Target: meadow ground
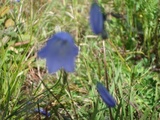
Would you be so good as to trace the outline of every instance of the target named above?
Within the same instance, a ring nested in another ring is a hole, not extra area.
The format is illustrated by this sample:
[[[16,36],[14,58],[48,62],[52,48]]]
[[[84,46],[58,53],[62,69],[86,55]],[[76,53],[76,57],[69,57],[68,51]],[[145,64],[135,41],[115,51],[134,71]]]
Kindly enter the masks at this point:
[[[0,3],[0,119],[3,120],[87,120],[160,120],[160,33],[160,4],[159,0],[110,0],[97,0],[102,7],[107,17],[105,23],[105,27],[108,35],[108,39],[103,40],[100,36],[94,35],[90,27],[89,18],[89,13],[92,0],[20,0],[20,2],[5,0],[1,0]],[[79,53],[76,59],[76,67],[74,73],[65,73],[62,69],[54,74],[50,74],[47,72],[45,60],[37,58],[37,53],[45,44],[49,37],[59,31],[64,31],[68,32],[74,37],[75,43],[79,49]],[[109,91],[116,100],[117,104],[114,108],[109,108],[103,101],[97,92],[95,84],[99,81],[104,84]]]

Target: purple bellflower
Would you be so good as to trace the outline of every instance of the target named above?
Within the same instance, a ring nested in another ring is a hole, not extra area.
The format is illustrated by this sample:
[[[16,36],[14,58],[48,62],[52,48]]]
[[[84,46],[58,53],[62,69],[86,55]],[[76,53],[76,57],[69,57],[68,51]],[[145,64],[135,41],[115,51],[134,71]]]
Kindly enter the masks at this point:
[[[65,32],[59,32],[55,34],[48,40],[46,45],[38,52],[38,56],[41,58],[45,58],[46,59],[46,63],[47,67],[49,73],[54,73],[60,69],[62,68],[67,72],[73,72],[74,70],[75,64],[74,62],[75,58],[78,54],[78,47],[74,44],[74,40],[72,36],[69,33]]]
[[[104,19],[103,14],[101,10],[101,8],[98,4],[94,2],[95,3],[92,3],[90,11],[90,23],[92,30],[94,34],[98,35],[102,33],[104,28]]]
[[[106,15],[102,12],[102,8],[98,5],[99,4],[95,2],[93,3],[92,4],[90,10],[90,25],[92,30],[94,34],[98,35],[102,35],[100,36],[104,39],[108,38],[108,35],[104,27],[104,23],[106,19]]]
[[[115,107],[116,103],[115,99],[109,94],[108,90],[104,87],[102,83],[98,82],[97,85],[97,90],[100,95],[102,99],[108,107]]]

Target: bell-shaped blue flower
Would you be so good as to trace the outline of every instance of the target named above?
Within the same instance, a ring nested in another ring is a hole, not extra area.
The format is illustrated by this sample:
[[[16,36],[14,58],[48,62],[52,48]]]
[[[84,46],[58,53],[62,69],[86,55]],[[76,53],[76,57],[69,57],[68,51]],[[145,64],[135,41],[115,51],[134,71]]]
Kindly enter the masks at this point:
[[[108,107],[115,107],[116,103],[115,99],[109,94],[108,90],[104,87],[102,83],[98,82],[97,83],[97,90],[100,95],[102,99]]]
[[[45,58],[46,59],[46,63],[48,70],[49,73],[55,73],[57,71],[62,68],[67,72],[72,72],[74,71],[75,63],[75,59],[78,54],[78,47],[74,44],[74,40],[72,36],[69,33],[65,32],[59,32],[55,34],[48,40],[46,45],[38,52],[38,56],[41,58]]]
[[[92,3],[90,10],[90,22],[91,28],[94,34],[98,35],[102,33],[104,29],[104,18],[101,8],[98,4],[94,2],[95,3]]]

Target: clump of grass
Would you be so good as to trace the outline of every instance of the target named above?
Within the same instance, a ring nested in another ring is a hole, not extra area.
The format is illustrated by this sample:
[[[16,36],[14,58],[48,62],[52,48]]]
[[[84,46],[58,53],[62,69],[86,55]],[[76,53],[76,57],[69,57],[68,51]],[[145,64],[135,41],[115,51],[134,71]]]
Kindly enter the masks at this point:
[[[93,35],[88,22],[90,5],[93,2],[89,0],[73,1],[68,0],[56,1],[44,0],[33,2],[32,0],[28,1],[23,0],[19,3],[7,2],[1,3],[0,12],[0,37],[2,41],[0,45],[0,99],[0,113],[1,119],[76,119],[83,120],[94,119],[132,119],[151,119],[158,120],[160,103],[159,74],[153,70],[158,71],[159,59],[159,20],[158,1],[150,0],[146,2],[143,0],[134,2],[134,1],[123,0],[109,1],[99,1],[107,15],[107,20],[105,23],[105,27],[109,34],[109,39],[103,42],[100,37]],[[75,73],[66,75],[62,70],[53,75],[48,74],[45,67],[45,62],[36,58],[37,52],[51,35],[60,30],[69,32],[73,35],[78,46],[79,46],[80,52],[76,62],[76,68]],[[115,108],[109,109],[100,98],[96,90],[96,81],[100,81],[106,85],[113,96],[116,98],[117,104]],[[44,116],[39,112],[33,110],[42,108],[52,115],[50,116]],[[104,60],[107,65],[104,70]],[[106,81],[106,74],[107,76],[108,84]]]

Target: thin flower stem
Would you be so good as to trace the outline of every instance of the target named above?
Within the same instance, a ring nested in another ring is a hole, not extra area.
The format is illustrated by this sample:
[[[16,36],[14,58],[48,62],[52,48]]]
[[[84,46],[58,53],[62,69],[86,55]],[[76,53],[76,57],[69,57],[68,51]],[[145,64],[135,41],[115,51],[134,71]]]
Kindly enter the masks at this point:
[[[39,120],[41,120],[41,118],[40,113],[41,115],[40,111],[40,107],[38,102],[37,107],[38,105],[38,110],[39,116],[38,114]]]
[[[71,99],[73,110],[76,117],[76,120],[78,120],[78,116],[76,110],[73,99],[69,86],[69,84],[67,80],[67,74],[64,70],[64,81],[66,81],[67,87],[67,89],[69,93],[69,95]]]
[[[102,41],[103,47],[103,59],[104,67],[105,75],[105,79],[107,86],[108,91],[109,89],[109,84],[108,73],[107,68],[106,55],[105,41],[105,40]],[[110,118],[112,120],[113,120],[112,111],[111,113],[111,108],[109,108]]]
[[[109,84],[108,86],[109,82],[108,84],[108,78],[107,65],[106,58],[106,54],[105,41],[104,40],[102,41],[103,47],[103,59],[104,67],[105,75],[105,79],[107,87],[108,90],[109,88]]]
[[[70,118],[72,120],[73,120],[71,116],[66,109],[62,103],[61,105],[61,103],[58,99],[52,92],[51,90],[50,92],[50,90],[47,86],[43,81],[42,79],[41,81],[43,85],[44,85],[48,92],[49,90],[50,93],[57,101],[67,114]]]

